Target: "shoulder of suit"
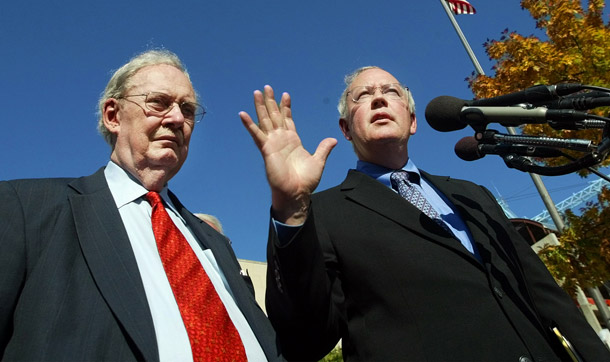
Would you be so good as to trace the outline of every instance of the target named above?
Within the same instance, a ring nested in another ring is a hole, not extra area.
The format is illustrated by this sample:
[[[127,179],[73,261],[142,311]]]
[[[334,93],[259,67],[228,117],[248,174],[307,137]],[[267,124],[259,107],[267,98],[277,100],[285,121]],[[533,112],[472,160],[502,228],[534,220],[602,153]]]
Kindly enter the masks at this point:
[[[68,196],[71,192],[68,184],[74,180],[73,178],[41,178],[37,179],[23,179],[4,181],[0,183],[0,189],[5,205],[12,205],[11,207],[20,209],[23,214],[28,216],[28,220],[33,221],[32,215],[44,216],[53,218],[60,212],[58,211],[68,205]],[[39,221],[41,220],[38,216],[35,220]]]
[[[365,185],[375,187],[377,185],[381,188],[385,188],[387,187],[370,176],[354,169],[350,169],[345,179],[338,185],[316,193],[312,197],[313,202],[319,202],[323,201],[332,203],[345,198],[345,192],[348,192],[358,187]]]
[[[67,200],[67,196],[70,192],[69,184],[74,181],[74,178],[40,178],[38,179],[22,179],[6,181],[2,192],[8,192],[14,195],[24,205],[35,205],[49,207]]]
[[[333,187],[317,192],[312,195],[312,201],[318,203],[323,201],[340,197],[341,193],[341,185],[338,185]]]
[[[31,178],[10,180],[1,182],[3,186],[13,190],[16,194],[27,195],[28,199],[36,200],[43,196],[47,200],[54,198],[64,198],[67,193],[74,192],[74,188],[72,185],[77,184],[90,185],[95,188],[99,188],[106,185],[103,173],[103,168],[101,168],[93,174],[88,176],[76,177]]]
[[[69,178],[41,178],[19,179],[4,181],[7,185],[9,185],[17,191],[24,190],[32,191],[46,189],[59,189],[64,188],[71,182],[76,178]]]

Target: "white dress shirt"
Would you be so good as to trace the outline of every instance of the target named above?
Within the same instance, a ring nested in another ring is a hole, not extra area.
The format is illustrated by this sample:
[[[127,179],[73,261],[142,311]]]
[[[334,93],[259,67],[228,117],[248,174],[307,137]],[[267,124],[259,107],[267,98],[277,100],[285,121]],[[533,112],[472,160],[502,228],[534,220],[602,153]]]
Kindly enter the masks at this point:
[[[160,361],[193,361],[189,339],[170,285],[164,270],[153,233],[151,220],[152,208],[144,197],[148,191],[121,167],[110,161],[104,171],[105,176],[126,230],[136,259],[153,319],[159,351]],[[165,202],[168,214],[185,237],[197,256],[215,288],[243,342],[248,360],[253,361],[267,361],[266,356],[245,318],[235,303],[231,290],[210,249],[203,250],[190,230],[169,199],[166,185],[160,193]]]

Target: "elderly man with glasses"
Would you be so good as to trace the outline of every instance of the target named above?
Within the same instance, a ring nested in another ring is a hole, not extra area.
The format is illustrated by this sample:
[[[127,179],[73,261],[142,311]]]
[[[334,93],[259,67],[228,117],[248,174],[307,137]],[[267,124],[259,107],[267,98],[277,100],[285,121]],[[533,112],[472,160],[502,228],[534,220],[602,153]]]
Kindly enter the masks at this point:
[[[240,273],[239,265],[227,239],[187,210],[168,188],[168,183],[186,161],[192,133],[204,113],[186,70],[177,56],[169,51],[151,50],[136,56],[114,73],[99,101],[99,130],[112,148],[109,163],[93,175],[75,179],[16,180],[0,182],[0,276],[0,358],[12,361],[253,361],[282,360],[277,350],[273,328],[255,301],[251,285]]]
[[[290,96],[284,92],[278,107],[271,86],[254,93],[258,124],[245,112],[240,113],[242,121],[263,156],[272,198],[272,221],[268,246],[267,310],[285,357],[290,360],[317,360],[331,350],[341,338],[344,358],[350,361],[556,361],[580,358],[589,361],[609,361],[610,354],[571,300],[556,283],[527,243],[511,225],[489,191],[470,182],[431,175],[417,168],[408,151],[408,140],[416,131],[415,105],[410,91],[391,74],[377,67],[364,67],[346,77],[346,87],[339,101],[339,125],[345,138],[352,143],[358,162],[339,186],[314,194],[327,159],[337,140],[329,138],[322,141],[313,156],[302,147],[292,118]],[[564,348],[569,343],[559,337],[570,340],[573,350]]]

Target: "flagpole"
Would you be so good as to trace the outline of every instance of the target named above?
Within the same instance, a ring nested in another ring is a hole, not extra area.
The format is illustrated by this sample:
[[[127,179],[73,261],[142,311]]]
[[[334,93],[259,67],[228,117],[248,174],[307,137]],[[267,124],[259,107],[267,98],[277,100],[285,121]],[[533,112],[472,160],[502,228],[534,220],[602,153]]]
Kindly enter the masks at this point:
[[[455,29],[464,47],[474,66],[477,73],[483,75],[484,75],[483,70],[470,46],[456,20],[446,0],[440,0],[442,5]]]
[[[565,225],[541,178],[538,174],[530,173],[528,172],[534,183],[558,231],[562,231],[564,229]],[[441,3],[461,41],[473,64],[477,73],[484,76],[485,74],[456,20],[446,0],[440,0]],[[506,127],[509,134],[514,135],[517,133],[514,127]]]

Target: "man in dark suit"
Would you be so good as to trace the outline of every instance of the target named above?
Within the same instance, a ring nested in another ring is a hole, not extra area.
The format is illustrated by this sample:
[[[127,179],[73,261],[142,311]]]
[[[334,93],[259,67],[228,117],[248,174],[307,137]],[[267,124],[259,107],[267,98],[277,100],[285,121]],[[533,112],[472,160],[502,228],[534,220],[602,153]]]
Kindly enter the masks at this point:
[[[610,360],[608,350],[584,319],[572,301],[558,286],[539,259],[511,225],[490,193],[482,187],[466,181],[430,175],[418,169],[408,154],[407,142],[417,129],[414,103],[410,91],[388,72],[376,67],[364,67],[346,77],[346,87],[339,104],[341,129],[346,139],[352,142],[358,161],[356,170],[351,170],[341,185],[312,195],[319,182],[327,157],[337,141],[333,139],[323,139],[313,156],[304,149],[295,130],[288,94],[284,93],[278,107],[270,86],[253,94],[259,125],[245,111],[239,114],[264,158],[272,196],[272,221],[268,249],[267,310],[287,360],[316,360],[331,350],[341,337],[344,359],[367,361],[553,361],[571,358],[551,328],[556,328],[567,337],[581,357],[588,361]]]
[[[137,55],[114,74],[100,100],[99,129],[112,148],[110,163],[92,175],[75,179],[45,179],[5,181],[0,183],[0,333],[0,355],[3,360],[132,361],[246,360],[280,360],[272,327],[255,300],[250,286],[240,273],[239,265],[227,239],[187,210],[168,188],[168,182],[179,170],[186,159],[192,130],[203,113],[187,72],[176,55],[168,51],[154,50]],[[238,341],[227,347],[208,342],[219,333],[218,342],[228,338],[227,331]],[[167,246],[176,247],[173,261],[160,255]],[[208,316],[218,316],[222,318],[210,323]],[[218,308],[214,313],[207,308],[213,304]],[[192,283],[195,275],[204,282]]]

